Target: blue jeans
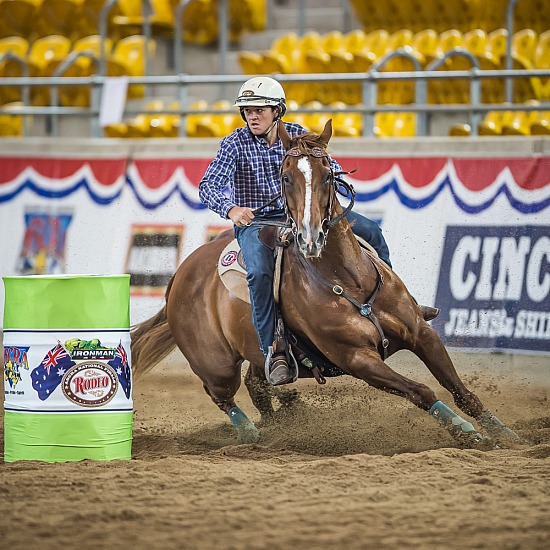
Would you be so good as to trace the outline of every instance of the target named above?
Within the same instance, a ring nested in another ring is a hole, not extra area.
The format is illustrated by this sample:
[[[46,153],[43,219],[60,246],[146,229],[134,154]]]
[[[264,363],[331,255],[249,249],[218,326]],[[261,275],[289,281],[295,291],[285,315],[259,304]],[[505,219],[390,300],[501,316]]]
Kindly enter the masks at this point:
[[[247,271],[246,277],[250,292],[253,323],[256,329],[262,353],[267,356],[269,347],[273,344],[275,333],[275,323],[276,319],[273,295],[274,261],[274,252],[262,243],[257,236],[262,226],[254,226],[242,227],[234,226],[235,235],[240,246]],[[381,259],[391,267],[389,256],[389,249],[378,224],[351,210],[347,216],[348,222],[353,222],[353,232],[364,239],[374,247]],[[266,215],[255,219],[284,219],[284,215],[278,215],[270,216]]]

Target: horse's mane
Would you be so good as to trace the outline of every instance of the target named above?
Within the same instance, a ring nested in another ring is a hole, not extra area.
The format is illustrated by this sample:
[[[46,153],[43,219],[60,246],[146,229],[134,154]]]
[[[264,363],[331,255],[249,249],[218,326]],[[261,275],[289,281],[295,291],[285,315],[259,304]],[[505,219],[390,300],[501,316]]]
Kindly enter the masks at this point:
[[[321,140],[321,136],[313,132],[308,132],[295,137],[292,140],[292,146],[299,148],[301,152],[307,154],[308,150],[317,147],[326,150],[326,143]]]

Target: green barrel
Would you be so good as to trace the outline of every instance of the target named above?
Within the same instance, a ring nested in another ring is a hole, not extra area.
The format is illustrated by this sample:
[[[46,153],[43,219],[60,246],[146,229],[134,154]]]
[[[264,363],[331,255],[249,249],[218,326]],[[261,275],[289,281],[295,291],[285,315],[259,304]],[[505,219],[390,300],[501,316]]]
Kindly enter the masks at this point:
[[[4,317],[4,458],[6,462],[21,460],[37,460],[49,462],[76,461],[85,459],[108,460],[131,459],[133,405],[129,326],[129,275],[100,276],[84,275],[40,276],[3,277],[5,292]]]

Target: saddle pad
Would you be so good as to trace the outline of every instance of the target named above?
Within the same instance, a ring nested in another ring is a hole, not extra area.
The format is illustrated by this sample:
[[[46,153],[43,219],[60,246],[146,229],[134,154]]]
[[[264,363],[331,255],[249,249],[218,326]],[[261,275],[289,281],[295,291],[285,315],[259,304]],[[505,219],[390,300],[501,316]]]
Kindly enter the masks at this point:
[[[248,286],[246,280],[246,271],[239,262],[240,247],[236,239],[233,239],[223,250],[218,260],[218,273],[224,285],[228,291],[247,303],[250,303],[250,296]]]

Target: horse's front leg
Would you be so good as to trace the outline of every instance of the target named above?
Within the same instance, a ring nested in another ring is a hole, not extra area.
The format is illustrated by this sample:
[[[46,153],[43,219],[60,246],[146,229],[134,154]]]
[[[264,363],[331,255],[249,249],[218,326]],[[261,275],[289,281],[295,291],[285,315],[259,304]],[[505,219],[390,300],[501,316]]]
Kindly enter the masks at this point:
[[[440,384],[452,394],[456,404],[460,409],[473,418],[487,431],[490,437],[501,443],[509,442],[516,443],[521,441],[519,436],[504,424],[488,410],[484,406],[478,396],[467,388],[458,375],[450,357],[440,338],[433,328],[421,320],[418,336],[415,340],[415,345],[411,350],[423,361]]]
[[[397,373],[384,363],[376,350],[361,350],[354,354],[349,363],[348,370],[354,376],[365,381],[370,385],[386,392],[404,397],[423,410],[427,411],[438,420],[461,445],[473,448],[483,449],[493,447],[489,440],[477,431],[471,423],[464,419],[437,398],[435,394],[428,386],[409,379]]]

